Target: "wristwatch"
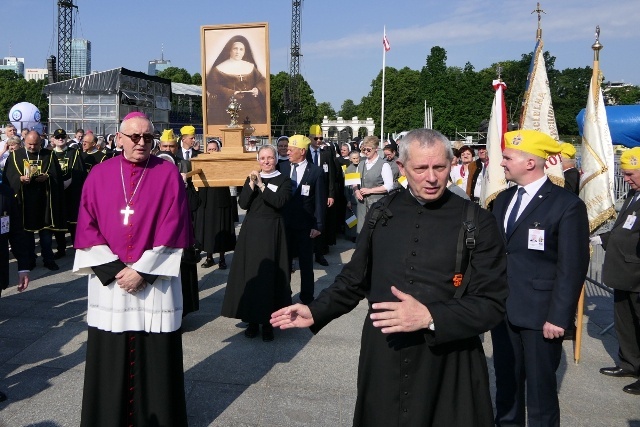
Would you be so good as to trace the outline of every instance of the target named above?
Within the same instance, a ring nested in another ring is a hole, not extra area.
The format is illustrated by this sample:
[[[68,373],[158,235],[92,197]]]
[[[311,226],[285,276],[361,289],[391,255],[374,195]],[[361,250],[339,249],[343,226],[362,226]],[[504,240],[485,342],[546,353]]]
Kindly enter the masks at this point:
[[[428,323],[428,324],[427,328],[432,331],[436,330],[435,329],[434,321],[432,317]]]

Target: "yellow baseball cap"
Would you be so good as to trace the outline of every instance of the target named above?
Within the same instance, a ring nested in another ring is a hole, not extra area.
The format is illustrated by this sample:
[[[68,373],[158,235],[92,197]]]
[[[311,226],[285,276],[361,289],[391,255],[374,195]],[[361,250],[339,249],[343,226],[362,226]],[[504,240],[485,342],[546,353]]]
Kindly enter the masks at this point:
[[[636,147],[631,149],[630,149],[623,152],[620,157],[620,165],[621,169],[631,170],[640,169],[640,147]]]
[[[518,130],[516,131],[508,132],[504,134],[505,144],[505,148],[509,148],[526,152],[545,159],[551,155],[560,153],[560,144],[548,135],[542,132],[533,130]]]
[[[185,126],[183,126],[180,130],[181,135],[195,135],[196,131],[194,127],[195,126],[187,125]]]
[[[303,135],[293,135],[293,136],[289,138],[289,147],[294,147],[302,149],[307,149],[310,143],[310,139],[307,137]]]
[[[562,143],[560,144],[561,154],[562,158],[569,159],[574,159],[576,154],[576,150],[574,146],[572,144],[568,143]]]
[[[159,140],[162,142],[168,142],[175,141],[175,137],[174,133],[172,129],[165,129],[167,130],[163,130]]]

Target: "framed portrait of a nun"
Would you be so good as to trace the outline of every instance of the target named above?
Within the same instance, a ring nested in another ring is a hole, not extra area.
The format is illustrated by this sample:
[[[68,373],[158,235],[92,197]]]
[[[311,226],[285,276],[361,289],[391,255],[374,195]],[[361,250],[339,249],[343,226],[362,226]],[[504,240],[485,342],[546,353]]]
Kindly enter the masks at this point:
[[[217,136],[221,134],[220,128],[230,125],[231,117],[227,110],[233,96],[241,107],[238,113],[238,125],[243,127],[243,122],[249,120],[256,136],[270,136],[270,85],[268,23],[241,24],[206,26],[201,27],[202,66],[203,86],[203,110],[204,132],[206,136]]]

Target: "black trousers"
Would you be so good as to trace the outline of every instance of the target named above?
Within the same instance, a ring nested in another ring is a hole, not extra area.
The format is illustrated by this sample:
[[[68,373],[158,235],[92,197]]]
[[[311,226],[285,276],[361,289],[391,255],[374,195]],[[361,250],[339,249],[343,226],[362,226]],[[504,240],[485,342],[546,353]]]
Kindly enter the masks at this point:
[[[54,256],[52,248],[53,231],[46,229],[38,231],[39,235],[41,251],[41,255],[44,261],[54,261]],[[27,236],[27,244],[29,255],[32,256],[34,263],[36,258],[35,253],[35,233],[31,232],[26,232]]]
[[[525,401],[526,403],[526,416],[529,427],[560,426],[560,414],[557,390],[556,372],[560,362],[562,350],[562,339],[545,340],[541,330],[524,329],[513,325],[507,319],[491,331],[496,382],[496,426],[525,426]]]
[[[640,372],[640,293],[614,289],[614,318],[615,328],[619,343],[619,367],[637,374]]]
[[[299,264],[301,283],[300,299],[304,303],[312,301],[314,297],[314,278],[313,267],[314,243],[310,236],[311,229],[294,229],[288,228],[286,229],[289,258],[289,266],[296,255],[299,260]]]

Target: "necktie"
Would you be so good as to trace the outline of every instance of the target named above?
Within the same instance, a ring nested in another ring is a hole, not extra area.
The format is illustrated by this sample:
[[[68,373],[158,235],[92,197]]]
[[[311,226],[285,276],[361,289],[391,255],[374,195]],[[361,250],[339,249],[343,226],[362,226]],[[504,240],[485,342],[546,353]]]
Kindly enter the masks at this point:
[[[518,189],[516,201],[514,204],[507,221],[506,232],[507,237],[510,237],[517,218],[522,199],[522,195],[526,192],[524,188],[522,186]]]
[[[190,160],[190,151],[188,150],[185,151],[185,157],[184,155],[185,160]]]
[[[291,178],[292,182],[292,193],[295,193],[298,184],[297,181],[297,168],[298,164],[294,163],[291,164],[292,168]]]
[[[317,149],[314,149],[313,152],[313,161],[314,165],[318,165],[317,159],[318,155],[317,157],[318,151]]]

